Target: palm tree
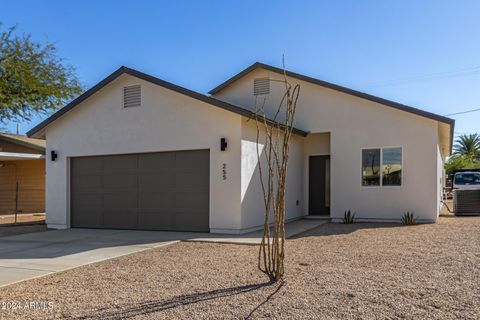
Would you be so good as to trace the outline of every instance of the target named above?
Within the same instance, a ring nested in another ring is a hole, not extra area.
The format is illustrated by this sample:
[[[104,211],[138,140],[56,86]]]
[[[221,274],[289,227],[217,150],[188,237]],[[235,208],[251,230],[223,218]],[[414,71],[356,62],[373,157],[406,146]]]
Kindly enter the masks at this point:
[[[480,161],[480,135],[476,133],[472,134],[463,134],[458,137],[454,146],[453,147],[455,155],[462,156],[472,161]]]

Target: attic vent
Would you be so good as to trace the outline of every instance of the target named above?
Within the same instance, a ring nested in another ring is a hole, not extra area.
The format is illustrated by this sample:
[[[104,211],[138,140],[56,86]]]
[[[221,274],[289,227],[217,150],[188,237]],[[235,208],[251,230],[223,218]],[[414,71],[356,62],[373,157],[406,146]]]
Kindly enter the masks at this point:
[[[263,95],[271,93],[270,92],[270,79],[268,78],[257,78],[259,79],[254,79],[254,94],[255,96],[259,95]]]
[[[135,85],[131,86],[125,87],[123,89],[123,100],[124,108],[141,106],[141,86],[139,85]]]

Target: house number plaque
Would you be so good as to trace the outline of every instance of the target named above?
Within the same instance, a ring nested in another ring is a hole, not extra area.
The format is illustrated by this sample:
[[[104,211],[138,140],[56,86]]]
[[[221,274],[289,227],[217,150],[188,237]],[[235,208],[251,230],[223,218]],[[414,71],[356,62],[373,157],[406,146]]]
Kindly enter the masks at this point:
[[[227,179],[227,168],[226,163],[223,163],[222,166],[222,179],[225,180]]]

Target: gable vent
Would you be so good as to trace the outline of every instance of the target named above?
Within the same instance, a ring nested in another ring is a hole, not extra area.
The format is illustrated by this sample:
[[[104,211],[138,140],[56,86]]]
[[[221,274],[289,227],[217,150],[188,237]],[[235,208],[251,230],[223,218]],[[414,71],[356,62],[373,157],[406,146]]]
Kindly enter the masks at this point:
[[[141,86],[139,85],[135,85],[131,86],[125,87],[123,89],[123,100],[124,108],[141,106]]]
[[[271,93],[270,92],[270,79],[268,78],[257,78],[259,79],[254,79],[254,94],[255,96],[259,95],[263,95]]]

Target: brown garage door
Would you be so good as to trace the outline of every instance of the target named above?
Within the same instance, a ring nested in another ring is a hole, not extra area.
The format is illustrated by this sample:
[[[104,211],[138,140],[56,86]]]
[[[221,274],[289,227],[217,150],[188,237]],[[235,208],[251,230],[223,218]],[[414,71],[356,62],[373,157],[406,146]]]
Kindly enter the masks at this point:
[[[71,158],[71,227],[92,228],[102,228],[181,231],[209,231],[209,150],[187,151],[87,157]]]

